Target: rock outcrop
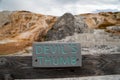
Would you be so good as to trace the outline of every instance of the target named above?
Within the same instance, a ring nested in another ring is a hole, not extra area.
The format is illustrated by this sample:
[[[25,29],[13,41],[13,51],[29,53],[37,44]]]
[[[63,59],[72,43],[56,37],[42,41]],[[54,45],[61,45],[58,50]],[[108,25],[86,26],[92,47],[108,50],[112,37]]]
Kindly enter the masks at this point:
[[[48,16],[40,14],[37,14],[25,11],[18,11],[14,12],[10,14],[9,13],[9,18],[8,15],[6,15],[7,17],[4,21],[6,21],[2,26],[1,28],[0,26],[0,39],[4,39],[9,38],[9,39],[11,38],[17,40],[22,40],[35,41],[37,40],[42,41],[43,39],[43,37],[52,26],[55,22],[57,18],[53,16]],[[1,17],[0,20],[2,20],[2,19]],[[3,21],[2,21],[0,22],[3,23]]]
[[[51,29],[52,30],[49,30],[46,36],[46,39],[47,41],[52,40],[57,40],[65,38],[66,36],[70,36],[74,34],[75,33],[81,33],[85,32],[85,31],[87,28],[87,26],[83,20],[83,17],[81,16],[75,16],[69,13],[67,13],[65,14],[57,20],[57,21],[53,26]]]
[[[0,12],[0,55],[4,55],[13,54],[20,55],[24,53],[30,52],[31,55],[32,48],[30,48],[33,42],[38,41],[38,42],[45,41],[54,41],[60,40],[60,42],[77,42],[82,43],[82,47],[83,53],[92,53],[96,52],[103,51],[103,53],[107,52],[107,53],[111,52],[110,53],[114,51],[118,53],[119,52],[120,44],[120,12],[111,13],[111,12],[106,13],[88,14],[77,15],[73,15],[69,13],[64,14],[64,15],[59,17],[47,15],[33,13],[28,11],[16,11],[12,12],[6,11],[2,11],[4,12]],[[107,50],[102,50],[105,48]],[[84,51],[86,50],[87,52]],[[29,50],[28,48],[29,46]]]
[[[120,34],[120,26],[110,26],[106,28],[106,31],[112,33]]]
[[[99,29],[106,29],[106,27],[111,26],[115,26],[120,25],[120,12],[100,12],[102,13],[91,14],[93,13],[86,14],[82,14],[80,15],[85,17],[85,21],[88,26],[88,27],[94,29],[92,28],[96,29],[94,28]]]
[[[7,11],[2,11],[4,12],[0,12],[0,28],[3,27],[11,22],[10,18],[10,14],[13,12]]]
[[[24,50],[25,50],[26,47],[31,46],[34,41],[44,41],[44,37],[49,29],[51,29],[53,24],[56,22],[57,18],[58,17],[53,16],[49,16],[40,14],[36,14],[31,12],[25,11],[17,11],[13,12],[10,12],[12,13],[2,12],[0,14],[0,39],[2,42],[2,44],[0,44],[0,55],[11,54]]]

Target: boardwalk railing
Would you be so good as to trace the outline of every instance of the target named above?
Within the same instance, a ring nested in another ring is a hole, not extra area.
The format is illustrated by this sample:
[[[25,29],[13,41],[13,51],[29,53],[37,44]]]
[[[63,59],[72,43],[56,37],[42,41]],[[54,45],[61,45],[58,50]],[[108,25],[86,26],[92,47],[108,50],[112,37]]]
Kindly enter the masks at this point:
[[[55,78],[60,78],[73,77],[90,76],[105,75],[120,74],[120,54],[102,54],[100,55],[83,55],[82,58],[82,67],[65,68],[33,68],[32,65],[32,57],[30,56],[23,56],[25,57],[17,56],[1,56],[0,59],[0,80],[6,80],[23,79],[38,79]]]

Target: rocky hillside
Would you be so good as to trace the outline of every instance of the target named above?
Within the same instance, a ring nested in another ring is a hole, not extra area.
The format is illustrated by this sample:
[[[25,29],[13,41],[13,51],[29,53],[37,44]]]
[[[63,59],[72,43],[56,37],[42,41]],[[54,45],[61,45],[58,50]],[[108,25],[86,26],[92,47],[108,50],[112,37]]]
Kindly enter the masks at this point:
[[[48,15],[38,14],[27,11],[16,11],[12,12],[8,11],[2,11],[4,12],[0,12],[0,55],[9,55],[7,54],[22,55],[28,53],[32,54],[31,53],[31,46],[34,41],[40,41],[38,42],[45,41],[68,41],[72,41],[83,43],[83,49],[88,46],[87,50],[87,51],[91,52],[88,49],[89,49],[93,50],[90,47],[95,47],[95,45],[99,44],[103,41],[109,48],[111,44],[112,44],[116,45],[118,52],[120,51],[118,50],[120,42],[120,12],[110,13],[112,12],[104,13],[99,13],[95,14],[89,13],[91,14],[72,15],[71,13],[66,13],[62,16],[56,17],[58,16],[52,16]],[[113,51],[114,50],[114,46],[112,46]],[[93,45],[94,43],[94,46],[91,46]],[[101,46],[103,44],[99,45]]]
[[[85,20],[87,24],[89,27],[90,28],[100,28],[104,29],[109,26],[114,26],[112,25],[117,26],[117,25],[120,26],[120,12],[100,12],[102,13],[91,14],[93,13],[85,14],[81,14],[81,16],[85,16]]]
[[[5,11],[7,12],[1,12],[0,15],[0,37],[1,41],[3,39],[8,39],[23,40],[27,40],[32,41],[41,40],[39,41],[43,40],[42,36],[44,36],[47,32],[50,29],[57,19],[57,17],[53,16],[49,16],[45,15],[32,13],[27,11],[23,11],[9,12]]]
[[[24,50],[24,49],[32,44],[32,42],[37,41],[43,41],[44,39],[43,37],[45,36],[48,30],[52,28],[53,24],[56,22],[57,18],[58,17],[52,16],[39,14],[33,13],[26,11],[17,11],[13,12],[5,11],[0,13],[0,54],[8,54],[15,53],[19,51]]]

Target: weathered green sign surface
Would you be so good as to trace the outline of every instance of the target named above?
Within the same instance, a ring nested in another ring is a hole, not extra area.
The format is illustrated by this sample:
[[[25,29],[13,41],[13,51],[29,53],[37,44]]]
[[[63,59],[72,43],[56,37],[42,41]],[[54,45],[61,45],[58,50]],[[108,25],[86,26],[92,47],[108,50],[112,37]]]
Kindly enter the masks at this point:
[[[33,42],[33,50],[32,63],[33,67],[80,67],[81,65],[81,59],[82,61],[81,57],[82,59],[81,54],[81,50],[80,43],[60,43],[62,42],[58,43],[53,43],[41,42],[43,43],[39,42],[35,42],[34,44]]]

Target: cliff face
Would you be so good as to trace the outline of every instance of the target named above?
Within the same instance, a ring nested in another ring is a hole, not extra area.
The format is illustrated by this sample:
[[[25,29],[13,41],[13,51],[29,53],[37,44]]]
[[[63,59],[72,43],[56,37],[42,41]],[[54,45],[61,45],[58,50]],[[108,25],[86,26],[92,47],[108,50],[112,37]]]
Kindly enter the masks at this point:
[[[120,12],[100,12],[102,13],[90,14],[92,13],[86,14],[82,14],[80,15],[85,17],[85,21],[88,26],[88,27],[94,29],[92,28],[100,29],[104,29],[109,26],[120,26]]]

